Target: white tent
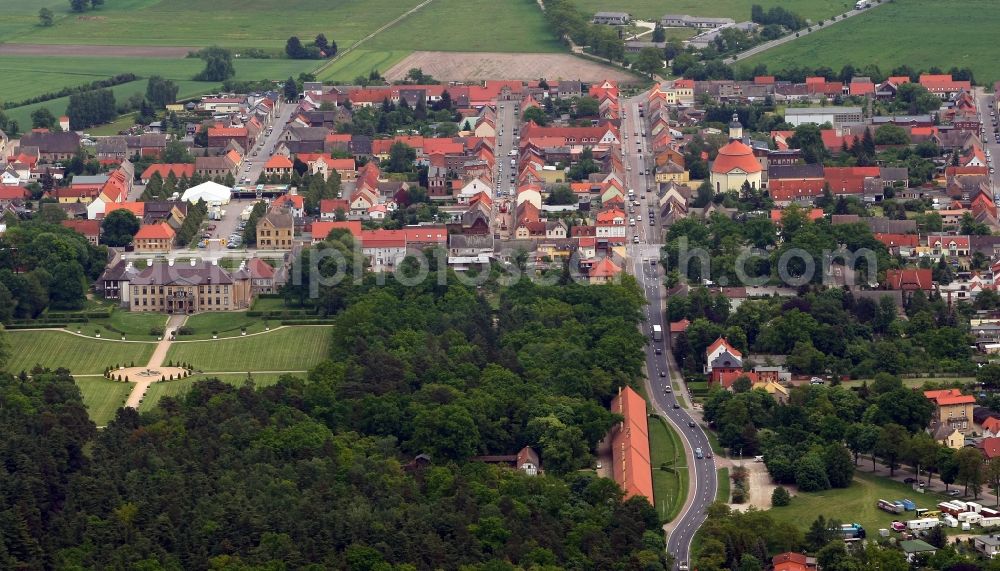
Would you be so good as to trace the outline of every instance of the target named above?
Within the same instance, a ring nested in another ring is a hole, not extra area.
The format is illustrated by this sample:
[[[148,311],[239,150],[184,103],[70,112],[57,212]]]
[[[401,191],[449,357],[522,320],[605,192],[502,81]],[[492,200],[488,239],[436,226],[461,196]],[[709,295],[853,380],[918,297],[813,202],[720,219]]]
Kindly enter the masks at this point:
[[[211,181],[208,181],[188,189],[182,194],[181,200],[193,203],[203,199],[207,204],[228,204],[231,196],[231,188]]]

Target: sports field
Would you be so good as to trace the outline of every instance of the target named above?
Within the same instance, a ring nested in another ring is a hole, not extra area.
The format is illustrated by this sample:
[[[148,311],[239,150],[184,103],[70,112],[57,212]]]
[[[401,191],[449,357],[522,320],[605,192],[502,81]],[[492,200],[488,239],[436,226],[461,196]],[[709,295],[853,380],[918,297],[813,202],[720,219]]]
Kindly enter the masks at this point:
[[[323,326],[290,326],[257,335],[227,339],[188,342],[179,341],[172,344],[167,355],[167,360],[189,362],[197,369],[207,372],[222,372],[308,370],[328,357],[330,345],[330,328]]]
[[[930,0],[907,0],[889,3],[743,61],[741,65],[752,67],[763,62],[772,71],[795,66],[817,67],[828,66],[836,70],[849,63],[857,67],[875,63],[886,74],[894,67],[905,64],[917,70],[937,66],[945,70],[953,66],[971,68],[979,85],[988,85],[1000,78],[1000,59],[995,57],[995,36],[1000,27],[1000,10],[995,0],[965,0],[959,3]]]
[[[672,0],[668,3],[661,0],[576,0],[576,4],[588,13],[595,13],[599,11],[625,11],[640,19],[657,20],[666,14],[685,14],[694,16],[729,17],[739,22],[750,20],[752,4],[760,4],[765,10],[774,6],[781,6],[806,18],[816,20],[842,13],[854,7],[855,0],[716,0],[712,2],[705,2],[701,0]]]
[[[31,370],[36,364],[53,369],[64,367],[74,374],[101,374],[106,367],[116,364],[130,363],[145,364],[149,360],[156,343],[141,342],[123,342],[119,340],[101,339],[81,337],[62,330],[40,331],[26,331],[8,330],[7,336],[11,351],[11,358],[7,369],[14,373]],[[83,333],[89,335],[93,334],[94,326],[90,325]]]
[[[122,407],[129,393],[134,385],[126,382],[115,382],[100,378],[76,378],[75,381],[81,392],[82,398],[91,419],[98,426],[105,426],[115,415],[118,409]]]

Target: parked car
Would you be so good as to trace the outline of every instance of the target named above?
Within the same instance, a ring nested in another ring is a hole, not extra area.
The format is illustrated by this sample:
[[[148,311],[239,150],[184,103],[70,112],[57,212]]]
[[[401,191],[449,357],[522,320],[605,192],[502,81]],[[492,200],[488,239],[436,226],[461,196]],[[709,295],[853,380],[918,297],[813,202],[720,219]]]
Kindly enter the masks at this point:
[[[908,477],[904,479],[903,482],[907,484],[912,484],[916,482],[916,479],[912,477]]]

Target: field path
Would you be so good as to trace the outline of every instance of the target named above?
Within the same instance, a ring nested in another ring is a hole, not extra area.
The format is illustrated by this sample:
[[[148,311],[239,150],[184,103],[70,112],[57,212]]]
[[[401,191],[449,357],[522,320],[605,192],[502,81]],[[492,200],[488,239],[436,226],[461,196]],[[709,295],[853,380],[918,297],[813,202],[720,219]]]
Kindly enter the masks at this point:
[[[143,46],[78,45],[68,44],[64,45],[0,43],[0,56],[40,56],[63,57],[120,57],[159,58],[170,59],[183,58],[190,52],[200,49],[195,47]]]
[[[745,59],[778,46],[823,29],[831,25],[838,24],[849,18],[868,11],[888,2],[871,4],[868,8],[859,10],[855,9],[849,10],[842,15],[838,20],[825,20],[825,26],[814,25],[786,35],[771,41],[760,44],[723,60],[724,63],[728,65],[740,60]]]
[[[181,327],[187,321],[188,315],[171,315],[168,320],[163,339],[159,341],[149,361],[146,366],[147,369],[159,369],[162,365],[171,345],[171,338],[170,331]],[[160,380],[153,378],[149,378],[136,381],[128,397],[124,406],[137,409],[151,384]]]
[[[333,65],[333,63],[365,42],[371,39],[380,33],[395,25],[404,19],[430,4],[434,0],[424,0],[420,4],[360,39],[349,47],[337,53],[336,57],[330,59],[313,71],[313,75],[319,76],[324,71]]]

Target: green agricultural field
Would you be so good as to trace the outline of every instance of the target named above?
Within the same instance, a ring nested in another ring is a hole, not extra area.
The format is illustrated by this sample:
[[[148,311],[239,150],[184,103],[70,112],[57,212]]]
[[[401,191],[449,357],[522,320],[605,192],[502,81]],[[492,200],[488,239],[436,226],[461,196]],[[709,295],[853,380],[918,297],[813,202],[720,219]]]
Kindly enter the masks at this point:
[[[987,85],[1000,78],[1000,60],[993,54],[996,33],[1000,28],[1000,13],[994,0],[966,0],[960,4],[930,0],[907,0],[881,5],[863,14],[745,60],[742,65],[754,66],[763,62],[772,71],[794,66],[818,67],[827,66],[837,70],[848,63],[858,67],[875,63],[887,74],[893,67],[905,64],[917,69],[937,66],[946,70],[953,66],[972,68],[978,84]]]
[[[96,80],[105,79],[120,73],[133,73],[144,78],[157,74],[175,81],[179,86],[178,98],[184,98],[219,89],[219,84],[208,82],[195,82],[190,79],[202,68],[201,60],[188,58],[168,59],[117,57],[119,58],[30,57],[0,56],[0,72],[10,80],[11,87],[4,90],[2,96],[5,101],[14,102],[70,86],[84,85]],[[316,62],[284,59],[238,60],[234,64],[237,80],[250,80],[271,79],[280,81],[315,67]],[[39,103],[8,109],[4,112],[23,127],[30,126],[30,113],[36,109],[47,107],[57,116],[64,113],[69,101],[68,96]],[[133,93],[145,93],[146,87],[145,79],[112,87],[117,101],[126,101]]]
[[[202,0],[111,0],[98,10],[79,15],[71,13],[67,1],[53,3],[56,19],[55,25],[49,28],[31,27],[12,27],[6,39],[22,43],[113,45],[203,46],[213,44],[231,47],[283,48],[288,37],[296,35],[304,39],[323,33],[344,48],[411,9],[420,0],[288,0],[284,2],[265,0],[216,0],[208,5]],[[0,0],[0,9],[25,3],[20,0]],[[37,3],[32,2],[34,18],[37,23]]]
[[[319,80],[326,81],[350,82],[359,76],[368,76],[373,69],[383,73],[411,53],[407,50],[371,50],[363,48],[359,48],[348,53],[332,62],[330,66],[322,71],[318,76]]]
[[[562,52],[566,49],[548,30],[536,0],[507,0],[500,2],[493,0],[434,0],[431,4],[407,18],[394,27],[364,44],[365,49],[494,52]]]
[[[134,385],[130,383],[120,382],[114,382],[101,378],[76,378],[75,381],[81,392],[84,404],[92,421],[99,426],[104,426],[113,419],[118,409],[122,407]]]
[[[686,499],[688,486],[688,472],[686,466],[686,459],[679,435],[663,420],[655,416],[649,418],[649,436],[655,506],[663,521],[670,521],[678,515]],[[672,471],[665,471],[660,469],[664,463],[672,467]]]
[[[38,11],[43,7],[47,7],[58,13],[62,11],[68,11],[69,3],[64,0],[34,0],[30,2],[19,0],[0,0],[0,12],[3,16],[0,20],[0,40],[6,40],[10,38],[30,33],[39,29]]]
[[[912,519],[912,513],[896,515],[880,510],[876,507],[877,499],[893,500],[907,498],[913,500],[920,508],[932,508],[947,498],[942,495],[930,492],[922,494],[915,492],[911,486],[861,472],[856,472],[854,481],[850,487],[845,489],[836,489],[812,493],[798,493],[794,495],[789,506],[771,508],[768,513],[777,520],[787,522],[806,530],[816,517],[821,514],[828,519],[832,518],[845,523],[860,523],[866,530],[869,537],[875,537],[879,528],[888,528],[894,519]]]
[[[842,13],[854,7],[855,2],[846,0],[717,0],[713,2],[704,2],[700,0],[673,0],[668,3],[660,0],[576,0],[576,4],[583,10],[589,13],[595,13],[599,11],[625,11],[640,19],[651,20],[658,20],[667,13],[715,17],[729,17],[739,21],[750,20],[751,5],[758,4],[767,9],[774,6],[781,6],[806,18],[816,20]]]
[[[11,360],[8,366],[8,371],[17,372],[31,369],[37,364],[53,369],[64,367],[68,369],[74,374],[101,374],[107,366],[135,362],[137,366],[148,362],[156,343],[124,342],[116,340],[89,338],[81,337],[62,330],[40,331],[24,331],[10,330],[7,335],[11,351]],[[91,335],[95,327],[91,325],[83,332]]]
[[[148,411],[153,409],[160,400],[165,397],[181,397],[189,391],[194,383],[211,378],[217,378],[229,384],[239,387],[245,385],[248,377],[245,373],[231,375],[194,376],[180,380],[155,383],[151,385],[139,408],[140,411]],[[275,384],[282,375],[252,375],[254,385],[259,388]]]
[[[172,344],[167,356],[168,360],[192,363],[195,368],[208,372],[216,372],[308,370],[328,357],[330,345],[330,331],[328,327],[301,326],[291,326],[258,335],[226,339],[199,341],[179,341]]]

